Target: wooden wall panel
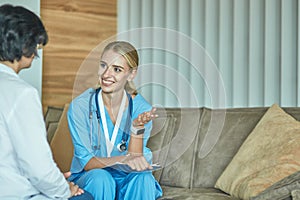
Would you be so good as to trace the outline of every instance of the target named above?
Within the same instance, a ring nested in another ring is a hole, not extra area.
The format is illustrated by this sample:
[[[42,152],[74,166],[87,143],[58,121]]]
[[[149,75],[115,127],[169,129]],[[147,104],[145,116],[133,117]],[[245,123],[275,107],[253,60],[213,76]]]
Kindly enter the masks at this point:
[[[92,50],[100,43],[116,34],[116,25],[117,21],[116,6],[117,0],[88,0],[84,1],[80,0],[41,0],[41,16],[49,35],[49,42],[43,52],[43,76],[42,99],[44,110],[49,106],[55,106],[60,107],[71,101],[72,97],[74,81],[79,77],[78,72],[82,63]],[[91,79],[84,82],[82,90],[95,85],[97,80],[97,71],[89,71],[84,78],[88,77]]]

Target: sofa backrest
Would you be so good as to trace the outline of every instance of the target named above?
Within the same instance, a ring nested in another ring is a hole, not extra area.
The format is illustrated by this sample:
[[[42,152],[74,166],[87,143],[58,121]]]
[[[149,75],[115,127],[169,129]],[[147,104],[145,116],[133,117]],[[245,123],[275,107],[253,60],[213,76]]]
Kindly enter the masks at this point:
[[[265,112],[265,108],[254,109],[248,108],[246,109],[237,109],[217,110],[205,109],[202,116],[201,120],[197,149],[194,155],[195,159],[193,174],[193,179],[191,187],[213,187],[221,174],[232,159],[245,139],[253,129]],[[200,154],[199,150],[203,144],[204,139],[207,135],[212,133],[208,131],[210,125],[212,128],[221,127],[220,133],[209,139],[215,141],[213,148],[205,155]],[[216,120],[212,121],[211,118],[213,112],[217,115]],[[225,114],[225,118],[221,116]],[[221,117],[218,117],[219,114]]]
[[[178,108],[167,108],[165,109],[158,109],[157,114],[158,112],[159,117],[153,120],[153,126],[152,135],[148,142],[148,147],[153,151],[153,163],[159,162],[158,163],[163,166],[163,169],[154,172],[156,179],[163,185],[168,185],[180,187],[189,187],[192,175],[191,173],[193,165],[193,156],[195,149],[196,138],[198,134],[199,124],[203,108],[186,108],[182,109]]]
[[[157,161],[165,167],[159,171],[154,172],[156,179],[163,185],[189,188],[206,187],[213,187],[219,177],[236,153],[243,142],[251,132],[267,110],[267,108],[260,108],[237,108],[213,110],[205,108],[189,109],[170,109],[168,108],[159,110],[164,116],[154,120],[153,135],[150,139],[148,145],[154,151],[154,162]],[[300,108],[284,108],[285,111],[293,116],[298,120],[300,119]]]
[[[162,185],[182,187],[186,188],[201,187],[212,187],[238,150],[246,138],[251,132],[264,114],[268,108],[235,108],[223,110],[213,110],[205,108],[164,108],[157,111],[159,117],[153,120],[153,127],[152,134],[149,140],[148,145],[151,149],[153,153],[153,163],[157,162],[163,166],[162,169],[154,172],[155,177]],[[73,147],[68,127],[66,114],[68,109],[68,105],[66,105],[58,123],[58,127],[50,143],[54,158],[58,166],[62,172],[69,171],[73,153]],[[300,120],[300,108],[283,108],[286,112],[292,115],[295,119]]]

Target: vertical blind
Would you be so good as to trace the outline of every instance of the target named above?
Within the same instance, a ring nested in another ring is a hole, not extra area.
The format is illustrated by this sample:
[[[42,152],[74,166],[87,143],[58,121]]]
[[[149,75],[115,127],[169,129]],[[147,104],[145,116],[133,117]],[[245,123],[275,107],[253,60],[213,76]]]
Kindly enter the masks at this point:
[[[300,6],[297,0],[118,0],[118,39],[127,40],[138,49],[140,57],[140,66],[136,83],[138,89],[152,104],[167,107],[194,107],[203,106],[213,108],[249,107],[268,106],[276,103],[284,107],[300,106],[299,82],[300,68],[299,64],[300,28],[300,18],[299,14]]]

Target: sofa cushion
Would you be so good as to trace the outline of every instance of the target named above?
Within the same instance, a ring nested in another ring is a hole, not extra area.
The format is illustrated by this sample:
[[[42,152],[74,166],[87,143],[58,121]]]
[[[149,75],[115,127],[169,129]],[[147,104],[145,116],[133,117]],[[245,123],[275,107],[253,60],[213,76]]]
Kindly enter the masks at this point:
[[[56,130],[57,126],[63,111],[63,108],[61,108],[49,106],[47,109],[45,116],[45,121],[47,132],[47,139],[49,143],[50,143]]]
[[[158,200],[239,200],[236,198],[232,197],[229,195],[219,190],[212,188],[193,188],[195,189],[182,188],[174,187],[162,186],[164,196]]]
[[[176,117],[171,113],[166,113],[164,109],[158,109],[156,113],[157,113],[159,117],[154,119],[153,122],[153,128],[151,134],[151,136],[148,141],[147,145],[151,150],[153,154],[153,163],[158,163],[163,167],[167,164],[166,163],[167,156],[169,152],[169,145],[173,135],[175,127],[176,121]],[[154,171],[153,174],[155,176],[156,180],[160,181],[161,176],[162,172],[162,167],[161,169]]]
[[[191,182],[193,178],[191,173],[194,163],[194,161],[196,138],[198,131],[202,109],[196,108],[179,108],[177,109],[169,109],[168,113],[173,115],[176,120],[174,131],[170,140],[168,144],[169,148],[168,154],[165,162],[165,166],[162,170],[162,174],[160,180],[160,184],[162,185],[179,187],[190,188],[191,186]]]
[[[70,170],[70,167],[73,155],[73,145],[71,137],[68,126],[67,116],[68,106],[70,105],[66,104],[63,110],[63,112],[59,121],[59,123],[52,140],[51,141],[50,145],[53,155],[54,160],[57,164],[59,168],[62,172],[66,172]]]
[[[56,131],[59,123],[57,122],[49,122],[49,124],[47,128],[47,140],[49,144],[51,142]]]
[[[265,114],[248,137],[216,183],[216,187],[236,197],[244,199],[248,199],[257,195],[275,183],[300,169],[300,123],[281,109],[278,105],[274,104]]]
[[[199,135],[195,163],[193,178],[193,188],[204,187],[214,187],[217,180],[238,150],[244,141],[267,110],[266,108],[237,108],[224,110],[220,109],[213,110],[205,108],[201,117],[201,122],[199,126]],[[211,145],[215,144],[211,150],[206,155],[199,151],[203,148],[204,139],[209,133],[211,141],[204,141],[212,143]],[[216,133],[221,130],[221,133]],[[224,113],[225,115],[225,122],[224,119]]]
[[[55,107],[49,106],[47,109],[45,116],[45,120],[46,128],[48,127],[49,123],[54,122],[58,122],[62,114],[63,110],[63,108],[57,107]]]

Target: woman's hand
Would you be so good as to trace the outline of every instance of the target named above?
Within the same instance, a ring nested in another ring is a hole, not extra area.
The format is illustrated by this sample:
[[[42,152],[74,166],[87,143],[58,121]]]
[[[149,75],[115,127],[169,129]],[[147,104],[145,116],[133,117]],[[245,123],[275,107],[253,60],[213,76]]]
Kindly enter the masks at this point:
[[[71,192],[71,196],[76,196],[80,195],[84,193],[84,192],[85,191],[80,188],[79,187],[77,184],[76,186],[74,182],[69,182],[69,187]]]
[[[128,165],[132,170],[141,171],[149,169],[152,169],[152,167],[147,161],[144,156],[140,155],[136,155],[128,154],[126,155],[126,159],[122,162]]]
[[[71,172],[70,171],[63,173],[63,174],[66,179],[70,177],[71,176]]]
[[[77,184],[76,186],[74,182],[68,182],[71,193],[71,196],[76,196],[80,195],[84,193],[84,192],[85,191],[80,188],[79,187]],[[68,172],[63,173],[63,174],[66,179],[70,177],[71,176],[71,172],[70,171]]]
[[[141,171],[149,169],[152,169],[152,167],[147,161],[143,155],[143,135],[131,135],[128,150],[129,153],[123,161],[123,163],[127,164],[132,170]],[[154,113],[156,112],[156,108],[152,108],[152,110],[150,111],[139,114],[137,118],[133,120],[132,125],[133,126],[137,128],[144,128],[144,125],[148,123],[150,121],[158,116],[158,115]]]
[[[156,109],[157,108],[152,108],[152,110],[150,111],[139,114],[137,118],[133,120],[132,126],[133,125],[135,127],[142,127],[150,121],[155,118],[159,116],[156,113],[155,115]]]

